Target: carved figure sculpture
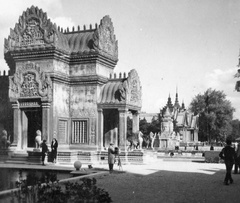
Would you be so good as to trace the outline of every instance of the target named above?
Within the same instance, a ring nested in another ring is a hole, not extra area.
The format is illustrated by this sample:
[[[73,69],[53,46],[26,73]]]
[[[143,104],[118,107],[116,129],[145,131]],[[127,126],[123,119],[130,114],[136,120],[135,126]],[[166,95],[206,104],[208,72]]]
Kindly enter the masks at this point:
[[[1,139],[0,148],[2,149],[6,149],[10,146],[10,142],[8,138],[7,131],[5,130],[2,131]]]
[[[41,137],[41,131],[39,130],[36,131],[35,144],[35,148],[40,149],[40,146],[42,142]]]
[[[150,146],[153,150],[154,141],[156,137],[156,132],[154,135],[153,132],[150,132],[150,136],[149,134],[150,140],[150,145],[149,148]]]
[[[138,143],[139,149],[142,149],[143,138],[143,134],[140,130],[138,133]]]

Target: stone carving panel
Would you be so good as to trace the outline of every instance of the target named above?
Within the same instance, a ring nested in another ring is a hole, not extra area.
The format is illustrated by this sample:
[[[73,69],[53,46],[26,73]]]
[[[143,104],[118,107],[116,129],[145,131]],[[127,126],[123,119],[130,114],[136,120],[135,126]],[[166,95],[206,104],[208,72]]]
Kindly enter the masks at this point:
[[[118,43],[114,34],[114,28],[111,20],[109,16],[105,16],[101,21],[99,26],[94,33],[93,38],[94,44],[93,42],[94,49],[104,54],[105,53],[111,56],[116,60],[118,57]]]
[[[52,99],[52,82],[50,76],[46,73],[42,71],[41,70],[39,66],[34,63],[30,62],[23,64],[23,66],[18,68],[16,72],[13,76],[9,76],[9,95],[10,99],[18,99],[22,97],[36,97],[47,98],[50,102]]]
[[[96,144],[96,118],[92,118],[91,124],[90,135],[90,144]]]
[[[97,107],[96,102],[97,104],[96,97],[96,87],[92,86],[80,86],[76,87],[73,87],[71,91],[70,102],[70,115],[73,117],[95,117],[97,112]]]
[[[51,44],[57,41],[57,35],[55,34],[57,31],[56,26],[53,25],[47,17],[47,14],[37,7],[32,6],[31,8],[28,8],[26,12],[23,12],[23,15],[19,17],[19,21],[20,22],[16,23],[15,28],[10,30],[10,34],[8,38],[9,39],[5,39],[5,52],[17,48],[30,46],[35,45]]]
[[[141,107],[142,103],[142,88],[141,86],[139,77],[136,71],[134,69],[130,71],[130,72],[127,79],[122,82],[122,83],[117,90],[115,95],[119,102],[125,103]]]
[[[55,110],[56,116],[61,117],[68,117],[69,115],[69,98],[70,90],[69,86],[65,84],[55,83],[54,86],[53,104]]]
[[[70,67],[70,74],[74,76],[79,76],[92,75],[96,74],[96,64],[81,64],[79,65],[75,65]]]

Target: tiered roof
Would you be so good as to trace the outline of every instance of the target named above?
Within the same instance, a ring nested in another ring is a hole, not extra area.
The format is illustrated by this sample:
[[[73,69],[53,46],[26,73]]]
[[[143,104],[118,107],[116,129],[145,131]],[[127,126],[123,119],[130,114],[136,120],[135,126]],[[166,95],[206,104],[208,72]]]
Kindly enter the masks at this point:
[[[54,24],[48,19],[47,14],[37,7],[32,6],[32,7],[27,9],[19,18],[19,22],[15,25],[14,29],[10,29],[10,34],[5,41],[4,48],[6,61],[10,57],[15,57],[16,53],[21,53],[21,58],[25,54],[31,52],[31,53],[35,52],[44,51],[55,50],[55,52],[62,53],[66,59],[68,59],[92,55],[101,55],[115,62],[118,60],[118,44],[115,36],[112,22],[109,16],[105,16],[101,21],[99,26],[96,24],[94,29],[91,24],[87,30],[84,25],[82,31],[78,25],[78,29],[73,28],[72,31],[67,30],[63,31],[63,29]]]

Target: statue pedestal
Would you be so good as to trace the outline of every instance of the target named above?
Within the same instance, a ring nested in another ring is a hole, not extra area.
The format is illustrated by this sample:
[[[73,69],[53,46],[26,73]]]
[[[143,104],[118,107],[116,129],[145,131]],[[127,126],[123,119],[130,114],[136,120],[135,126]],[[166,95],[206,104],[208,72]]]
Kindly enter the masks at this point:
[[[8,159],[9,155],[8,154],[9,150],[7,149],[0,149],[0,162],[4,162]]]
[[[41,150],[36,149],[36,150],[31,151],[27,151],[28,155],[28,161],[31,165],[31,163],[34,164],[40,164],[43,162],[41,161],[42,155]],[[46,161],[47,159],[47,155],[45,159]]]

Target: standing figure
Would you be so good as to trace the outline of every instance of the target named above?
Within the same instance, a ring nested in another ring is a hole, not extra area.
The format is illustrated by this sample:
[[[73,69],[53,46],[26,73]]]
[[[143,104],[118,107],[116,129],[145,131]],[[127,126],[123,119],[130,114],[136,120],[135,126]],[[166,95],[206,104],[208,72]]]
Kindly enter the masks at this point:
[[[237,174],[239,169],[240,169],[240,143],[238,143],[236,153],[235,168],[235,172],[233,173]]]
[[[45,157],[48,151],[48,148],[46,144],[46,140],[44,139],[41,145],[42,149],[42,165],[45,165],[44,160],[45,162]]]
[[[113,147],[113,143],[110,143],[108,150],[108,158],[109,170],[111,174],[113,170],[113,167],[115,159],[115,152]]]
[[[56,163],[57,155],[58,142],[57,142],[56,138],[53,138],[52,142],[51,143],[51,150],[52,162],[55,163]]]
[[[226,142],[227,145],[223,148],[219,155],[219,157],[223,159],[225,163],[226,167],[226,175],[224,180],[224,184],[227,185],[229,185],[228,181],[230,181],[230,183],[233,183],[233,179],[232,178],[231,173],[233,166],[234,162],[236,159],[236,155],[235,151],[233,147],[231,147],[231,143],[232,143],[230,139],[227,139]]]

